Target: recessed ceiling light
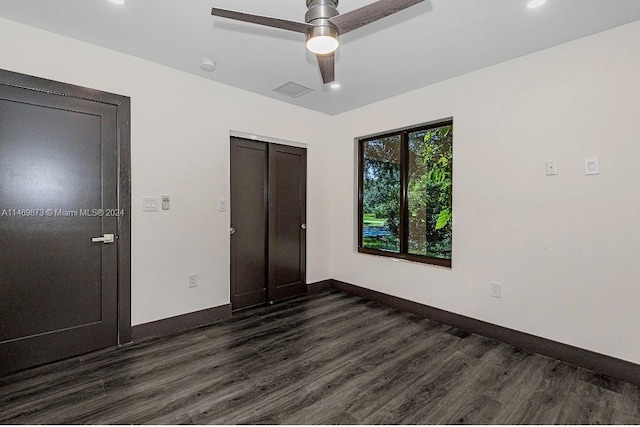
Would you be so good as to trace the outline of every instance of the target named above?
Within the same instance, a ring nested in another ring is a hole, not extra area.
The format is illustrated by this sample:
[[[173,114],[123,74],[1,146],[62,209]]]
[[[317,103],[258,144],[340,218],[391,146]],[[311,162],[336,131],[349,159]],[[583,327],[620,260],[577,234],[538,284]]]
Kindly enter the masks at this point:
[[[527,8],[532,9],[534,9],[540,7],[546,3],[548,1],[546,0],[530,0],[527,5]]]
[[[333,89],[338,89],[342,86],[338,83],[334,83],[329,86]]]
[[[112,3],[118,5],[123,5],[125,4],[125,0],[108,0]]]
[[[216,64],[213,60],[205,58],[200,61],[200,66],[204,71],[211,72],[215,70],[216,68]]]

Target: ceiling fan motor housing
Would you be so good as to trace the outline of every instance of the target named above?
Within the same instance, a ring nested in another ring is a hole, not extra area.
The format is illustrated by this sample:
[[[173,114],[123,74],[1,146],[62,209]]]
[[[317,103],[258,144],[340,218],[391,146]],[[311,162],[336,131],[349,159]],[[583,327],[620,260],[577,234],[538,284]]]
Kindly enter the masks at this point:
[[[338,0],[306,0],[308,10],[305,17],[305,21],[314,26],[307,31],[307,41],[312,38],[320,36],[328,36],[337,39],[339,35],[338,29],[329,19],[339,15],[337,8],[338,4]]]
[[[306,2],[308,10],[305,17],[306,22],[315,24],[314,20],[315,21],[319,19],[322,20],[327,20],[334,17],[339,15],[337,8],[338,4],[338,0],[307,0]]]

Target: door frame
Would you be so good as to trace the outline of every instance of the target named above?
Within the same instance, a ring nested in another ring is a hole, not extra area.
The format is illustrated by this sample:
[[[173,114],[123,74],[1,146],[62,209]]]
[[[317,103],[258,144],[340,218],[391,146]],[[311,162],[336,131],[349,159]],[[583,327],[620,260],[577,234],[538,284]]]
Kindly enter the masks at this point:
[[[40,92],[91,101],[114,106],[117,111],[117,144],[118,160],[117,176],[118,210],[124,210],[125,215],[118,217],[117,262],[117,290],[118,346],[132,342],[131,311],[131,156],[130,146],[131,138],[131,113],[130,98],[125,96],[55,81],[0,69],[0,84]]]

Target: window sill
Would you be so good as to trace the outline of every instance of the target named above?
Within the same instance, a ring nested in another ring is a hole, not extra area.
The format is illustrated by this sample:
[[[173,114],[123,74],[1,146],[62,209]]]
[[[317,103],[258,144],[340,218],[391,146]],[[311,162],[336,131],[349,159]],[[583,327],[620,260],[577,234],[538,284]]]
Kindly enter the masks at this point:
[[[358,252],[365,254],[378,256],[393,259],[414,262],[448,268],[452,269],[452,262],[448,259],[442,259],[410,254],[402,254],[358,247]]]

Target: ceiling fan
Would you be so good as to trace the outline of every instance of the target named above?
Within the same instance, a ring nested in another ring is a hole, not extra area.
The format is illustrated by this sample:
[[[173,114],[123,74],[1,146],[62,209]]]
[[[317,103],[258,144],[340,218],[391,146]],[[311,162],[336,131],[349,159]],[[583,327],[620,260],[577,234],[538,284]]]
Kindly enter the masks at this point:
[[[425,0],[380,0],[342,15],[337,10],[338,0],[306,0],[308,10],[305,17],[305,23],[249,14],[216,8],[212,8],[212,15],[302,33],[306,35],[306,48],[316,55],[324,84],[335,82],[335,52],[339,46],[339,36],[412,6]]]

